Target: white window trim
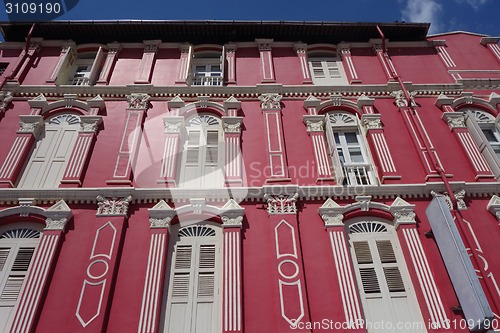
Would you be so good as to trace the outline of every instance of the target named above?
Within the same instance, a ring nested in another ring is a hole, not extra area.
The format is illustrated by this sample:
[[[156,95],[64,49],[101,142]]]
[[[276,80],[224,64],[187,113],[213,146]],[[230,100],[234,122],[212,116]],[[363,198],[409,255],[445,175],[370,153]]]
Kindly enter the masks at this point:
[[[61,163],[57,176],[55,176],[55,187],[57,187],[62,179],[66,168],[77,140],[80,121],[79,116],[71,113],[66,113],[57,115],[46,120],[44,128],[44,133],[50,131],[54,132],[54,143],[46,143],[42,140],[49,140],[44,136],[36,141],[30,156],[25,163],[22,174],[18,183],[18,188],[55,188],[48,181],[48,176],[54,176],[50,169],[51,163],[57,162]],[[64,156],[56,156],[59,146],[69,140],[65,135],[70,132],[73,132],[69,141],[66,152]],[[38,154],[42,148],[48,148],[49,153],[44,157]],[[71,119],[74,124],[57,124],[58,120],[64,122],[64,119]],[[34,163],[39,163],[40,166],[35,168]]]
[[[160,332],[170,333],[168,330],[172,319],[178,321],[182,319],[178,318],[170,318],[170,314],[172,303],[172,287],[175,268],[173,266],[175,251],[179,245],[189,245],[194,246],[211,245],[215,246],[214,292],[213,305],[214,311],[210,327],[203,327],[202,331],[208,333],[214,333],[222,331],[222,324],[220,319],[222,316],[222,297],[223,283],[222,274],[223,270],[222,263],[222,230],[219,224],[210,222],[204,222],[193,224],[188,222],[181,225],[178,224],[171,227],[172,235],[169,242],[169,252],[167,264],[167,273],[165,278],[164,297],[162,311]],[[207,227],[215,231],[215,236],[181,237],[179,237],[179,232],[182,228],[191,226]],[[190,295],[188,301],[188,308],[186,317],[191,320],[190,327],[184,327],[184,331],[174,333],[195,333],[195,329],[196,313],[190,310],[194,309],[194,290]],[[199,271],[195,266],[190,272],[195,278],[195,273]],[[197,257],[200,253],[198,249],[192,262],[196,262]],[[193,289],[196,289],[196,282],[194,282]]]
[[[367,145],[361,131],[358,120],[356,116],[345,112],[337,112],[333,111],[325,115],[326,123],[326,133],[330,154],[334,168],[335,177],[338,184],[351,185],[377,185],[377,179],[373,162]],[[348,147],[345,138],[345,133],[356,133],[356,137],[359,145],[364,162],[351,162]],[[345,159],[350,161],[342,163],[339,156],[338,149],[342,150]],[[335,134],[338,134],[340,138],[340,146],[338,147],[335,141]],[[358,180],[365,176],[369,184],[364,184]],[[338,120],[334,123],[329,116],[334,114]]]
[[[196,53],[192,60],[191,67],[190,84],[194,86],[222,86],[224,82],[224,65],[223,56],[216,56],[204,58],[196,58]],[[202,76],[196,76],[197,71],[196,68],[198,66],[205,66],[205,71],[202,72],[206,74]],[[220,71],[216,71],[212,70],[212,66],[219,66]],[[221,75],[211,75],[215,73],[219,73]]]
[[[14,310],[19,300],[19,296],[21,291],[24,286],[24,280],[26,277],[30,268],[33,264],[34,253],[39,244],[41,238],[42,225],[35,223],[26,222],[22,223],[13,223],[0,227],[0,236],[7,232],[19,229],[26,229],[39,234],[39,238],[0,238],[0,248],[10,248],[9,252],[2,270],[0,272],[0,296],[1,296],[8,280],[9,276],[15,275],[24,277],[23,281],[16,300],[2,300],[0,297],[0,310],[4,311],[5,310],[10,309],[10,313],[8,316],[1,318],[0,325],[0,331],[6,331],[10,327],[14,314]],[[12,272],[12,266],[18,253],[21,248],[35,248],[32,256],[27,271],[17,272]]]
[[[186,136],[184,139],[180,172],[179,179],[179,187],[184,188],[199,187],[206,188],[213,187],[220,188],[224,187],[224,167],[225,151],[224,134],[221,120],[215,116],[209,115],[212,118],[217,120],[218,124],[216,125],[208,125],[202,122],[201,126],[191,125],[188,123],[195,118],[193,118],[186,122],[189,124],[186,127]],[[189,145],[189,134],[196,131],[196,132],[200,131],[199,143],[203,144],[198,146],[198,159],[196,177],[198,181],[185,179],[188,177],[187,170],[187,161]],[[218,131],[218,141],[217,146],[218,150],[216,170],[207,175],[205,171],[207,167],[206,161],[207,147],[206,143],[207,137],[207,132]],[[206,115],[200,114],[200,119]],[[216,177],[214,181],[212,182],[212,177]],[[216,185],[210,185],[213,183]]]
[[[308,64],[312,79],[315,85],[347,85],[348,83],[346,74],[341,60],[337,57],[320,57],[308,56]],[[340,77],[336,78],[332,77],[329,69],[329,65],[335,62]],[[319,78],[315,73],[313,62],[320,62],[322,69],[322,74]]]
[[[467,109],[463,110],[465,114],[466,125],[470,133],[479,149],[479,150],[486,160],[490,168],[497,179],[500,178],[500,160],[497,156],[493,148],[483,132],[483,130],[492,130],[496,138],[500,139],[500,116],[495,119],[491,114],[479,109]],[[482,115],[481,119],[478,118]]]
[[[397,299],[399,302],[402,298],[406,298],[408,308],[412,318],[406,321],[413,323],[422,323],[422,329],[412,331],[405,329],[393,331],[396,332],[426,332],[425,322],[424,322],[405,259],[394,226],[388,221],[371,217],[358,217],[346,222],[346,232],[348,232],[351,255],[361,301],[365,315],[365,321],[373,323],[380,322],[383,318],[371,318],[369,309],[367,304],[369,299],[382,298],[382,303],[386,306],[384,310],[389,312],[393,319],[400,320],[396,315],[395,308],[397,304],[392,304],[391,298]],[[370,243],[370,250],[375,249],[376,252],[371,252],[374,258],[378,252],[375,242],[381,240],[390,241],[396,259],[396,263],[390,264],[383,264],[379,262],[375,262],[371,264],[358,264],[357,258],[354,248],[354,242],[364,241]],[[380,293],[365,293],[363,287],[361,280],[360,269],[361,265],[364,267],[374,267],[377,273],[377,277],[380,288]],[[390,292],[385,280],[383,270],[384,266],[398,268],[404,285],[405,291]],[[387,231],[379,232],[351,233],[348,228],[357,222],[366,222],[379,224],[385,226]],[[380,330],[371,329],[367,327],[368,333],[375,332],[380,332]],[[394,327],[397,323],[393,323]]]
[[[105,54],[104,50],[101,46],[97,52],[91,52],[81,53],[76,56],[74,61],[69,70],[67,78],[67,84],[72,85],[81,85],[86,86],[95,84],[97,80],[103,64],[105,59]],[[77,76],[78,72],[77,73],[78,67],[83,67],[84,65],[88,68],[84,71],[80,72],[82,75]]]

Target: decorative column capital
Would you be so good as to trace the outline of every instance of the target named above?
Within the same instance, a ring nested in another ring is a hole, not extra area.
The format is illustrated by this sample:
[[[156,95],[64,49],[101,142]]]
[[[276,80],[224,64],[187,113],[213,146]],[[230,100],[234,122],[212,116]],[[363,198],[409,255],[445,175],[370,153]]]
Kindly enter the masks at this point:
[[[68,221],[74,216],[71,210],[64,200],[61,200],[46,210],[45,214],[46,218],[46,226],[43,230],[57,230],[64,231]]]
[[[500,104],[500,95],[495,92],[492,92],[489,97],[488,102],[489,103],[494,107],[496,107],[497,104]]]
[[[127,95],[127,99],[128,105],[127,109],[144,110],[148,109],[149,105],[148,105],[150,97],[148,94],[140,93],[133,93],[129,95]]]
[[[99,126],[102,122],[102,116],[80,116],[80,128],[79,132],[86,133],[97,133]]]
[[[496,195],[493,195],[487,205],[487,207],[488,211],[496,217],[500,225],[500,197]]]
[[[329,197],[325,202],[319,209],[319,213],[324,222],[326,228],[327,227],[344,226],[343,220],[344,216],[343,213],[345,208],[341,206],[334,201]]]
[[[402,224],[417,224],[415,219],[416,215],[414,212],[415,205],[407,202],[401,198],[397,197],[390,207],[389,210],[394,217],[394,220],[393,220],[395,228]]]
[[[37,137],[39,134],[44,125],[44,122],[42,116],[36,115],[20,115],[19,118],[20,118],[20,122],[19,123],[20,127],[17,132],[17,133],[21,134],[30,133]]]
[[[190,52],[191,48],[191,44],[187,44],[187,43],[185,44],[181,44],[179,45],[179,49],[181,53],[181,54],[185,54]]]
[[[270,51],[272,48],[273,39],[255,39],[255,40],[259,47],[259,51]]]
[[[458,191],[453,193],[457,202],[458,210],[467,210],[467,206],[464,200],[466,193],[464,189],[462,189]],[[446,192],[443,194],[438,193],[434,191],[431,191],[431,193],[434,197],[437,196],[444,196],[446,202],[450,210],[454,209],[453,208],[452,202],[448,193]]]
[[[304,108],[314,107],[317,108],[321,103],[321,101],[319,99],[312,95],[309,95],[304,101]]]
[[[382,129],[383,127],[381,120],[381,115],[379,114],[363,114],[361,118],[361,122],[364,127],[368,130],[375,129]]]
[[[170,229],[170,224],[172,220],[176,213],[174,209],[172,209],[163,199],[153,207],[148,210],[150,218],[149,219],[151,229],[158,229],[165,228]]]
[[[263,198],[267,201],[268,207],[267,206],[268,213],[272,215],[277,214],[296,214],[297,212],[296,202],[298,197],[298,193],[291,195],[271,195],[266,193]]]
[[[243,217],[245,213],[245,211],[234,199],[230,199],[221,209],[221,213],[219,214],[223,223],[223,228],[241,228],[242,226]]]
[[[233,117],[223,116],[222,118],[222,122],[225,134],[226,133],[241,133],[241,126],[243,117]]]
[[[226,44],[224,45],[225,51],[225,53],[228,54],[233,54],[235,53],[237,49],[237,45],[235,44]]]
[[[482,37],[480,41],[481,44],[484,45],[491,43],[496,44],[500,41],[500,37]]]
[[[294,46],[294,50],[295,50],[297,54],[306,54],[307,50],[307,44],[303,43],[295,43]]]
[[[265,93],[259,96],[259,100],[261,101],[261,109],[264,110],[281,110],[281,103],[282,95],[281,95],[277,93]]]
[[[442,115],[442,119],[447,123],[451,130],[452,130],[456,128],[467,128],[465,118],[465,114],[462,112],[444,112]]]
[[[9,90],[8,92],[4,91],[0,91],[0,112],[3,113],[4,113],[7,108],[12,100],[13,98],[12,94]]]
[[[402,108],[409,107],[408,102],[404,93],[402,90],[399,90],[391,92],[391,96],[395,98],[395,105],[396,105],[400,108]],[[417,105],[414,100],[414,96],[416,95],[416,92],[411,92],[410,94],[411,106],[415,106]]]
[[[143,41],[144,47],[144,53],[156,53],[158,49],[158,47],[161,42],[161,40],[145,40],[147,41]]]
[[[373,106],[376,99],[368,97],[364,94],[363,94],[358,98],[357,103],[358,107],[362,108],[364,106]]]
[[[96,199],[97,199],[98,208],[97,211],[96,216],[125,216],[127,215],[129,203],[133,200],[131,194],[124,198],[116,198],[118,197],[108,198],[101,196],[103,195],[98,195]]]
[[[314,132],[324,132],[325,118],[323,115],[304,115],[303,117],[303,121],[306,125],[307,126],[307,130],[309,133]]]
[[[115,54],[119,53],[122,48],[122,45],[119,43],[109,43],[108,45],[107,43],[108,49],[108,54]]]
[[[181,131],[184,126],[184,117],[180,116],[171,116],[163,118],[164,129],[164,133],[181,133]]]

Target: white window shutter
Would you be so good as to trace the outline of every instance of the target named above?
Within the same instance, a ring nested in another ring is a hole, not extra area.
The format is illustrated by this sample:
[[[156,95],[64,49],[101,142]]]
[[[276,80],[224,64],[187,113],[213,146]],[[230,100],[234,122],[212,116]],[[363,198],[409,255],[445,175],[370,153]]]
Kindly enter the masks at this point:
[[[64,59],[55,79],[56,84],[58,85],[67,84],[69,74],[72,69],[72,66],[75,59],[75,52],[72,48],[64,55]]]
[[[475,120],[473,114],[469,112],[465,118],[467,127],[471,135],[478,146],[480,151],[483,155],[487,161],[494,175],[498,178],[500,175],[500,162],[497,157],[495,153],[489,144],[482,130],[479,125]]]
[[[99,49],[93,62],[89,77],[90,84],[92,85],[96,82],[98,77],[105,58],[105,53],[102,47],[99,47]]]
[[[0,271],[1,273],[4,269],[5,265],[6,262],[11,249],[9,248],[0,248]]]
[[[337,184],[342,185],[344,181],[345,177],[343,169],[337,149],[333,130],[331,122],[327,114],[325,117],[326,121],[326,137],[327,137],[329,153],[331,157],[334,170],[334,176]]]
[[[22,247],[18,250],[15,258],[4,286],[0,295],[0,301],[16,301],[18,297],[23,283],[30,265],[35,249],[35,247]]]

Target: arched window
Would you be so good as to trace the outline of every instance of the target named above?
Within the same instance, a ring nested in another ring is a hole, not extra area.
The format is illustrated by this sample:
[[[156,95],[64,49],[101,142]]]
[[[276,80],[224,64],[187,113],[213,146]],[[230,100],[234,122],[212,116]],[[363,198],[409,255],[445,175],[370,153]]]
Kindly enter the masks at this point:
[[[169,253],[169,261],[168,265],[170,274],[166,279],[169,283],[165,288],[165,294],[163,317],[163,333],[192,333],[199,332],[212,333],[221,331],[220,321],[221,315],[221,295],[220,291],[221,277],[221,260],[220,247],[221,231],[219,227],[209,224],[191,225],[174,230]]]
[[[367,323],[392,323],[395,329],[397,323],[423,323],[422,317],[399,243],[393,226],[377,219],[364,219],[358,218],[346,223],[354,266],[365,317]],[[388,331],[387,327],[382,327],[378,330],[367,325],[368,332],[384,332]],[[406,328],[400,332],[425,332],[425,328],[421,330],[412,330]]]
[[[344,69],[341,61],[335,54],[331,53],[313,53],[308,55],[308,61],[310,70],[312,77],[313,83],[316,85],[346,85],[347,81]]]
[[[57,188],[62,178],[78,135],[80,119],[76,114],[60,114],[46,120],[44,131],[36,143],[31,155],[24,168],[24,171],[18,185],[21,188]]]
[[[459,111],[464,111],[466,118],[466,124],[469,131],[476,142],[481,152],[487,161],[491,169],[496,177],[500,176],[500,132],[498,123],[492,115],[487,112],[477,109],[469,108],[464,110],[462,109]]]
[[[24,281],[31,263],[31,259],[40,240],[41,232],[41,227],[33,223],[25,223],[23,224],[9,225],[0,229],[0,331],[6,331],[8,322],[13,314],[13,310],[16,304]]]
[[[191,84],[194,85],[217,86],[223,85],[223,65],[221,61],[222,57],[220,52],[196,52],[193,57],[192,73]]]
[[[376,183],[371,160],[363,137],[360,132],[358,119],[356,115],[350,113],[339,111],[336,111],[326,114],[326,131],[330,154],[333,162],[335,177],[338,184],[349,185],[370,185]]]
[[[200,114],[188,120],[186,128],[187,137],[184,143],[181,169],[179,187],[183,187],[196,188],[201,187],[205,188],[214,187],[224,187],[224,181],[223,165],[224,155],[224,141],[221,120],[213,115],[205,114]]]

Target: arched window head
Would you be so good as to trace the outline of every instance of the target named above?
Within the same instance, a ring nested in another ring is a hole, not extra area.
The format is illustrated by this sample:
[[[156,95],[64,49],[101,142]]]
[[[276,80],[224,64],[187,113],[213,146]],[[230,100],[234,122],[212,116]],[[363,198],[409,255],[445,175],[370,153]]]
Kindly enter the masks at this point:
[[[60,182],[63,177],[66,166],[70,158],[78,135],[78,131],[80,127],[80,119],[78,115],[69,113],[55,115],[45,121],[44,131],[40,136],[35,144],[29,160],[25,164],[23,173],[19,181],[18,187],[23,188],[57,188]]]
[[[326,114],[326,134],[333,165],[335,177],[338,184],[347,185],[369,185],[376,184],[374,169],[365,142],[365,140],[360,131],[357,115],[343,111],[334,111]]]
[[[10,321],[14,313],[14,309],[19,297],[20,292],[29,269],[31,265],[35,250],[39,243],[41,235],[41,225],[33,223],[14,223],[0,228],[0,328],[4,331],[8,330],[7,326]]]
[[[220,318],[221,301],[220,282],[222,272],[221,259],[221,240],[222,234],[221,227],[206,223],[181,227],[177,226],[173,227],[171,246],[169,252],[168,268],[170,273],[167,279],[168,283],[165,287],[165,295],[162,314],[162,332],[201,332],[213,333],[221,331]]]
[[[308,60],[309,66],[313,81],[314,85],[347,85],[347,81],[344,69],[341,61],[339,57],[337,57],[335,53],[323,52],[316,52],[308,54]]]
[[[223,170],[224,148],[224,140],[221,119],[210,114],[199,114],[187,120],[186,135],[184,143],[182,161],[180,172],[180,176],[179,187],[192,188],[219,188],[224,186],[224,174]]]
[[[193,85],[215,86],[219,86],[223,85],[223,65],[221,53],[213,51],[207,52],[195,52],[193,59],[191,83]]]
[[[367,322],[391,322],[396,327],[397,322],[423,322],[404,257],[402,252],[393,226],[387,222],[374,218],[357,218],[352,221],[346,221],[350,247],[361,299]],[[368,332],[377,331],[367,326]]]

